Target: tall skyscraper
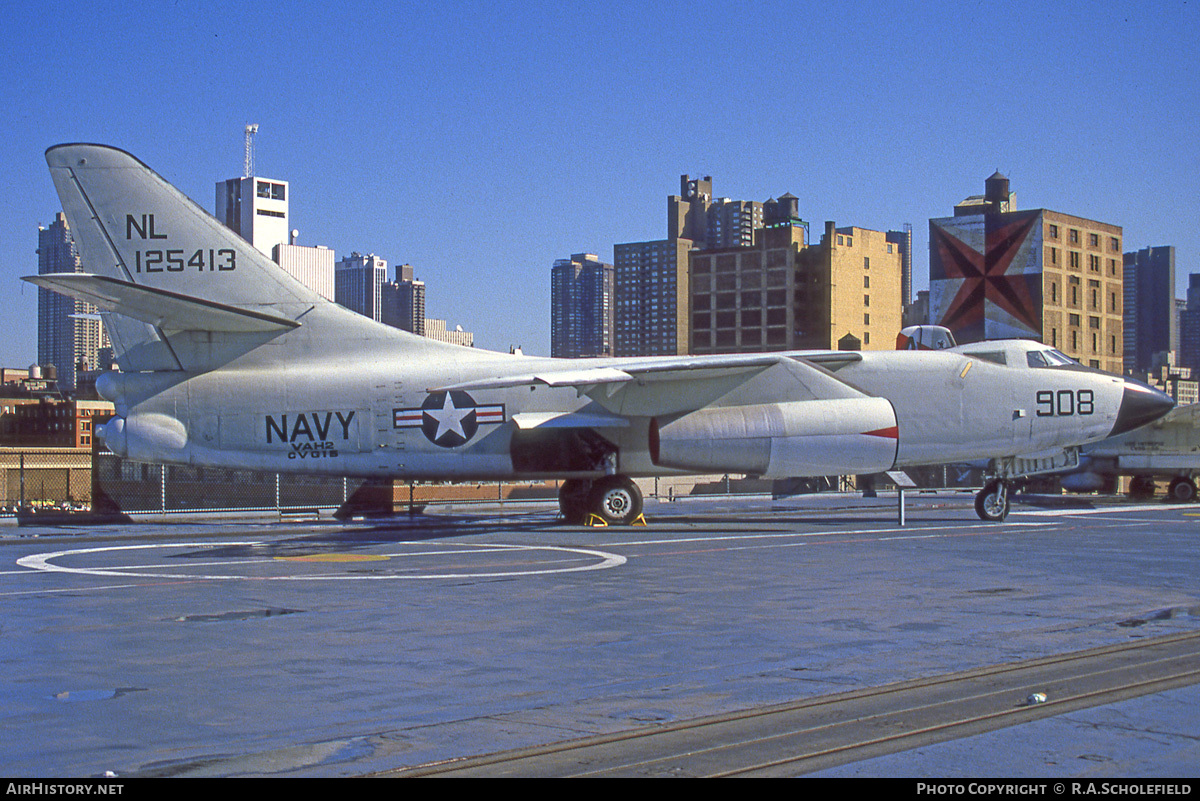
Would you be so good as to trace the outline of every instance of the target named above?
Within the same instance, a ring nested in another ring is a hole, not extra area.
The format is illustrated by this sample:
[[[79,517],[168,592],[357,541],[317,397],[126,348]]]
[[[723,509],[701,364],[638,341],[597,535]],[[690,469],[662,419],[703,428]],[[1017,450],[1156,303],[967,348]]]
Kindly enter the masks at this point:
[[[614,321],[614,347],[616,356],[675,355],[688,353],[690,338],[690,316],[688,272],[688,254],[692,247],[692,239],[680,238],[614,245],[615,304]]]
[[[1154,353],[1179,350],[1178,320],[1175,310],[1175,247],[1161,245],[1123,254],[1124,283],[1124,366],[1126,371],[1145,371],[1154,367]]]
[[[97,370],[99,349],[110,347],[95,307],[39,287],[38,346],[38,364],[55,366],[59,388],[70,390],[76,389],[78,370]],[[39,227],[38,273],[82,272],[80,260],[65,217],[60,211],[50,227]]]
[[[930,321],[950,328],[959,343],[1008,338],[1030,338],[1049,344],[1087,365],[1120,374],[1123,367],[1123,332],[1122,227],[1043,209],[1018,211],[1007,178],[997,172],[987,179],[985,195],[970,197],[955,207],[955,217],[930,219]]]
[[[220,181],[216,185],[216,217],[263,253],[270,257],[275,246],[289,242],[288,201],[288,185],[286,181],[251,176]]]
[[[387,279],[387,262],[373,254],[363,255],[356,251],[338,262],[335,267],[335,301],[349,309],[379,322],[382,318],[382,288]]]
[[[899,251],[901,259],[901,301],[904,308],[913,303],[912,286],[912,225],[905,223],[903,230],[889,230],[886,234],[887,241],[895,244]]]
[[[580,253],[565,259],[556,260],[552,268],[551,285],[551,356],[567,358],[609,356],[614,355],[614,266],[600,261],[596,254]]]
[[[426,335],[425,322],[425,283],[415,279],[414,269],[410,264],[396,266],[396,280],[384,284],[381,289],[381,322],[422,336]]]
[[[1179,331],[1179,364],[1192,370],[1194,375],[1200,376],[1200,274],[1193,273],[1189,276],[1185,310],[1180,314]]]

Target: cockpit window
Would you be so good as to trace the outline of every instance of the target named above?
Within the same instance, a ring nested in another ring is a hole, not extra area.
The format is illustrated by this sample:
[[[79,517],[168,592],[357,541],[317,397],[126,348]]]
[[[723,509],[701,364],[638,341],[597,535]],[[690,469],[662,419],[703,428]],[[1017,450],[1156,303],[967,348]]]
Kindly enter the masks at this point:
[[[1045,355],[1052,365],[1059,366],[1076,365],[1077,361],[1057,350],[1053,349],[1045,351]]]
[[[966,353],[965,355],[995,363],[1001,365],[1007,365],[1006,354],[1002,351],[990,351],[988,352],[976,352]]]
[[[1040,368],[1047,367],[1056,367],[1077,365],[1077,362],[1059,351],[1052,349],[1045,350],[1031,351],[1027,352],[1027,362],[1030,367]]]

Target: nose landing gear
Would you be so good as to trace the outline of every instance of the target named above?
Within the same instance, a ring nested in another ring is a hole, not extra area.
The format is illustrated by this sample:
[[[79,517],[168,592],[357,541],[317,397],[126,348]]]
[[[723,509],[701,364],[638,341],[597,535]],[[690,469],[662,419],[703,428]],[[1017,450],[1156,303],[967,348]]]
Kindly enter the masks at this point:
[[[1010,507],[1008,482],[1001,479],[989,480],[976,496],[975,501],[975,509],[980,519],[990,522],[1003,522],[1009,512]]]

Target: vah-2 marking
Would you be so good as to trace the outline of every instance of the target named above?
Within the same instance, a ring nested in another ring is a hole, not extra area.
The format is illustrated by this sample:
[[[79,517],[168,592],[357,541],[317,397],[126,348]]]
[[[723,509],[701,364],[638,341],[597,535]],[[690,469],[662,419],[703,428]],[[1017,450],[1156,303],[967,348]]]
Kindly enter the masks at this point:
[[[478,404],[466,391],[449,391],[430,393],[420,408],[393,409],[393,427],[398,429],[419,427],[430,442],[441,447],[457,447],[471,440],[482,424],[497,424],[505,422],[505,408],[503,404]]]
[[[265,415],[265,440],[268,445],[276,441],[289,444],[291,450],[287,455],[289,459],[323,458],[335,458],[339,456],[338,446],[334,443],[339,434],[344,448],[351,442],[351,428],[355,418],[355,411],[346,411],[294,413],[289,424],[289,414]]]

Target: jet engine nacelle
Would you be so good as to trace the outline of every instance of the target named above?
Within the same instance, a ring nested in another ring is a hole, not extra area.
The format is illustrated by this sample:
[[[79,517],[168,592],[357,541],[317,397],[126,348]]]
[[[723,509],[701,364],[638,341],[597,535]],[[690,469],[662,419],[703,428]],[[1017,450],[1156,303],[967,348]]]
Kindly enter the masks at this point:
[[[96,433],[110,450],[119,457],[132,459],[136,461],[157,461],[178,462],[180,452],[187,445],[187,432],[183,423],[167,415],[156,413],[133,413],[124,418],[116,417],[96,428]]]
[[[1090,471],[1083,471],[1062,476],[1059,480],[1060,486],[1069,492],[1080,493],[1096,492],[1105,489],[1108,479],[1104,476],[1098,473]]]
[[[895,462],[898,440],[896,417],[890,402],[883,398],[868,397],[844,399],[814,400],[701,409],[669,421],[653,419],[650,430],[650,454],[657,466],[693,471],[746,473],[770,477],[816,476],[845,473],[850,466],[855,473],[874,473],[890,469]]]

